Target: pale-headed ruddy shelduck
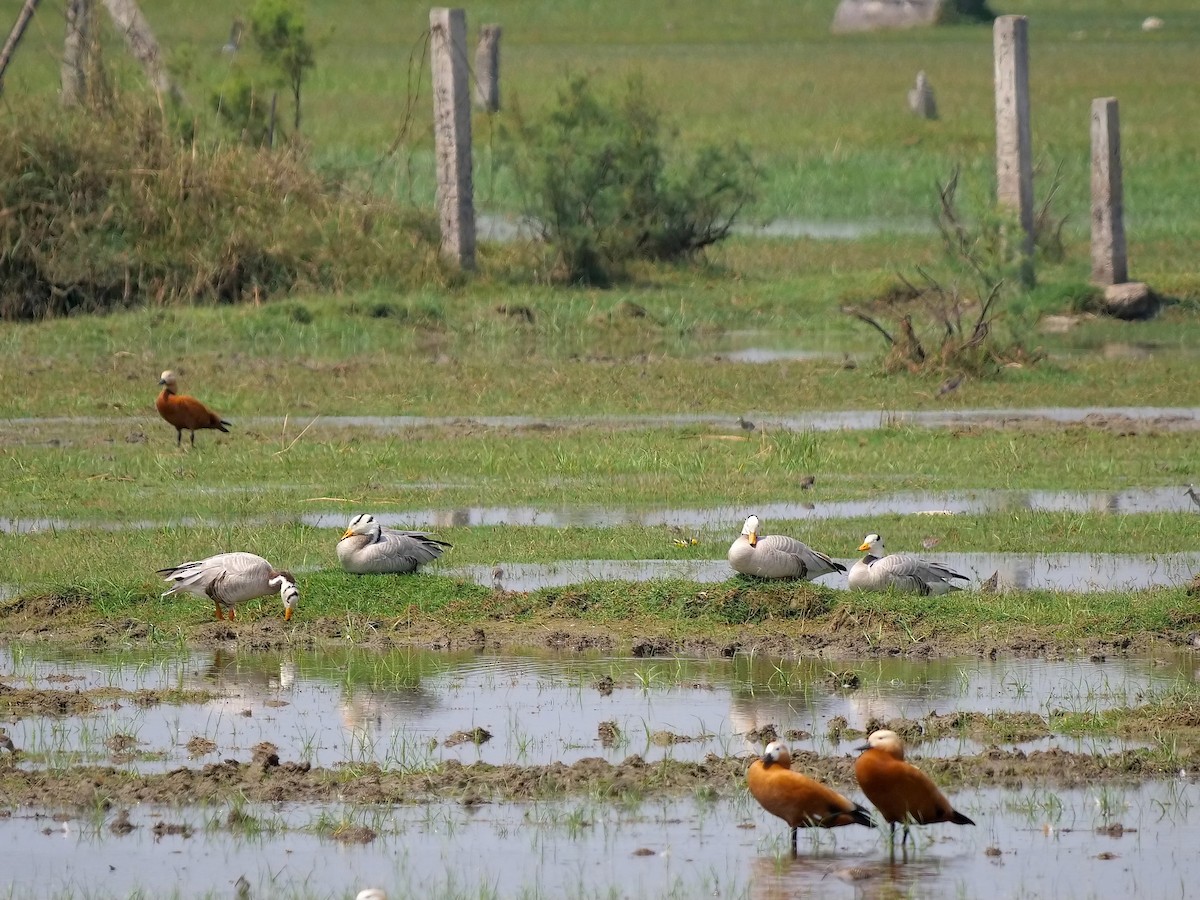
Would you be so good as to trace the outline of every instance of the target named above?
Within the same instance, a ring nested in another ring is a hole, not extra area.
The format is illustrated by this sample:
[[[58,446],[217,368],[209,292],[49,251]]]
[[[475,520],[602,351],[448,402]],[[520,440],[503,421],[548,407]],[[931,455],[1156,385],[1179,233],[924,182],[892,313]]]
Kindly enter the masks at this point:
[[[182,430],[189,430],[191,443],[194,447],[196,429],[216,429],[227,434],[230,423],[208,409],[202,402],[188,395],[177,394],[177,378],[173,372],[169,370],[161,374],[159,384],[163,387],[156,400],[156,408],[162,418],[177,429],[177,446],[181,446]]]
[[[836,572],[846,572],[846,567],[836,562],[824,554],[791,537],[780,535],[759,535],[760,521],[756,515],[751,515],[746,520],[741,534],[728,549],[728,560],[732,568],[739,573],[756,577],[773,579],[796,578],[809,580]]]
[[[249,600],[265,596],[278,591],[284,604],[284,619],[290,621],[299,598],[299,592],[294,578],[289,572],[277,569],[264,558],[248,552],[231,552],[158,570],[167,582],[173,582],[173,586],[162,594],[163,598],[180,593],[189,593],[214,600],[217,620],[224,620],[224,611],[228,609],[228,620],[234,620],[236,606]]]
[[[874,827],[870,814],[864,807],[849,800],[836,791],[800,773],[791,770],[791,755],[785,743],[774,741],[767,745],[762,756],[751,764],[747,774],[747,780],[750,793],[766,811],[784,820],[790,826],[792,854],[796,853],[797,829],[808,827],[832,828],[845,825],[858,824]]]
[[[945,796],[925,773],[904,759],[904,744],[899,735],[889,730],[877,730],[869,736],[866,744],[855,749],[863,751],[854,764],[856,777],[865,795],[890,825],[893,838],[896,824],[903,824],[902,844],[909,839],[909,826],[947,822],[962,825],[975,825],[974,821],[955,810]]]
[[[853,590],[886,591],[891,588],[918,593],[922,595],[941,595],[961,588],[951,582],[955,579],[969,580],[968,576],[961,575],[944,564],[929,561],[907,554],[887,554],[882,537],[876,533],[867,534],[858,550],[868,553],[865,557],[855,562],[850,569],[848,579],[849,587]]]
[[[352,519],[337,545],[337,555],[344,569],[352,574],[408,574],[416,571],[419,566],[437,559],[451,544],[434,538],[426,532],[395,530],[381,526],[371,514],[359,514]]]

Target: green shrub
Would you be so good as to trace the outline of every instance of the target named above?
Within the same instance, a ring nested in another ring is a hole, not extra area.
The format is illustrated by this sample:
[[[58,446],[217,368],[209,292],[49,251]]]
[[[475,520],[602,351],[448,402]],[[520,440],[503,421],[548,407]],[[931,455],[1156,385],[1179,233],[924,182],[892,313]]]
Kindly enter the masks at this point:
[[[691,160],[674,159],[660,112],[650,103],[640,79],[631,80],[623,97],[612,99],[597,96],[587,78],[577,77],[559,93],[558,104],[542,122],[524,122],[518,111],[515,132],[505,134],[509,140],[506,161],[511,165],[529,217],[552,252],[551,270],[559,280],[604,285],[621,275],[626,265],[635,260],[678,260],[727,237],[738,214],[753,199],[757,172],[744,148],[703,146]]]
[[[0,319],[33,318],[136,304],[258,299],[299,289],[332,290],[378,283],[407,283],[437,271],[436,243],[429,240],[431,226],[418,215],[389,203],[357,196],[344,185],[328,183],[316,175],[298,152],[266,153],[243,147],[179,143],[158,109],[114,109],[111,115],[95,110],[71,116],[56,108],[25,110],[0,137],[0,199],[7,214],[0,220]]]

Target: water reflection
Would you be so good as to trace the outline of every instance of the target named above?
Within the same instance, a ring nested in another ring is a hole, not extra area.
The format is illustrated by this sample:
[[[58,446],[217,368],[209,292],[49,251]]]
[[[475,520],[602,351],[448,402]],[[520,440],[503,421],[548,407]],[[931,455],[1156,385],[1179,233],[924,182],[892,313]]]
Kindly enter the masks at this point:
[[[995,574],[999,590],[1051,590],[1076,593],[1142,589],[1157,586],[1186,585],[1200,568],[1200,552],[1167,555],[1063,553],[1059,554],[975,553],[936,553],[937,560],[981,583]],[[531,591],[549,587],[613,580],[685,579],[704,583],[723,582],[734,575],[726,560],[562,560],[546,564],[522,563],[505,564],[500,587],[512,591]],[[441,567],[440,573],[465,578],[485,586],[493,586],[493,567],[476,565]],[[816,582],[839,590],[848,590],[847,574],[835,573],[818,578]]]
[[[400,804],[381,811],[338,804],[280,803],[239,805],[242,815],[267,826],[250,835],[224,827],[224,807],[132,807],[132,832],[118,837],[106,827],[116,811],[96,822],[91,811],[49,823],[45,811],[23,809],[0,820],[0,841],[7,849],[5,879],[13,896],[180,896],[232,896],[240,876],[253,897],[352,897],[366,885],[384,888],[391,897],[733,897],[772,900],[809,896],[846,900],[866,898],[1188,897],[1200,831],[1196,784],[1179,779],[1131,786],[1109,784],[1061,790],[968,788],[953,791],[954,804],[980,823],[978,827],[930,826],[919,829],[917,849],[890,859],[880,831],[851,827],[802,833],[797,859],[786,854],[786,828],[737,792],[711,800],[680,798],[606,803],[587,798],[465,807],[454,803]],[[369,825],[378,836],[367,845],[343,844],[321,837],[316,820]],[[191,824],[193,837],[154,835],[155,822]]]
[[[1196,509],[1182,485],[1101,492],[976,490],[943,492],[907,492],[849,501],[812,500],[754,504],[755,513],[778,524],[792,520],[860,518],[869,516],[934,514],[981,515],[1018,511],[1136,514],[1167,512],[1192,512]],[[747,512],[743,506],[718,505],[709,507],[501,506],[469,506],[449,508],[421,508],[375,507],[374,514],[388,518],[392,523],[418,529],[485,526],[540,527],[612,527],[624,525],[723,530],[735,535]],[[170,520],[89,521],[59,517],[17,518],[0,516],[0,533],[30,533],[82,529],[106,531],[151,530],[172,527],[214,527],[223,521],[194,515]],[[349,513],[344,508],[307,511],[299,516],[247,517],[240,520],[244,525],[275,524],[296,521],[317,528],[344,528]],[[464,484],[403,484],[403,487],[424,490],[449,490],[469,487]],[[220,489],[224,491],[254,491],[257,487]]]
[[[219,694],[207,702],[145,706],[106,700],[86,715],[47,718],[23,715],[7,728],[29,768],[59,764],[66,753],[92,760],[108,759],[104,741],[116,734],[133,734],[148,757],[127,764],[145,770],[170,769],[197,753],[247,760],[254,745],[267,740],[279,747],[281,758],[324,766],[368,762],[415,768],[445,761],[538,764],[600,756],[616,763],[633,752],[648,758],[702,759],[709,753],[733,756],[762,748],[756,732],[769,724],[798,748],[841,753],[832,721],[862,732],[872,720],[920,719],[933,712],[1088,712],[1139,704],[1145,694],[1193,683],[1192,658],[1051,661],[958,659],[942,660],[685,659],[619,659],[585,656],[498,656],[480,653],[440,654],[415,651],[275,654],[231,654],[221,651],[166,658],[58,653],[27,649],[0,651],[0,678],[11,687],[81,691],[112,686],[133,690],[191,689]],[[1100,749],[1138,745],[1136,741],[1095,741],[1041,735],[1024,746]],[[974,746],[968,736],[922,745],[920,753],[957,753]],[[448,736],[479,727],[493,735],[487,742],[447,745]],[[615,725],[617,740],[602,741],[600,723]],[[662,731],[685,740],[663,742]]]

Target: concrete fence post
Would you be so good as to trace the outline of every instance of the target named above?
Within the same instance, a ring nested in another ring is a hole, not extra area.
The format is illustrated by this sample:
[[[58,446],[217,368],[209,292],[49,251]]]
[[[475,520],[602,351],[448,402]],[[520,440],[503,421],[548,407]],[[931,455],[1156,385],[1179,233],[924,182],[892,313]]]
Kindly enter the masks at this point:
[[[482,25],[475,55],[476,105],[487,113],[494,113],[500,109],[500,50],[501,26],[497,24]]]
[[[473,200],[469,74],[466,53],[466,17],[463,9],[432,8],[430,12],[432,83],[437,184],[436,189],[443,256],[463,269],[472,270],[475,265],[475,226]]]
[[[1014,211],[1024,232],[1022,251],[1025,261],[1022,267],[1022,279],[1028,283],[1033,282],[1034,221],[1033,174],[1030,115],[1027,17],[1010,15],[998,17],[994,25],[994,60],[997,166],[997,199],[999,204]]]
[[[1123,195],[1118,102],[1115,98],[1099,98],[1093,100],[1091,111],[1091,225],[1092,279],[1096,284],[1107,285],[1127,282],[1128,275],[1126,243],[1123,218]]]

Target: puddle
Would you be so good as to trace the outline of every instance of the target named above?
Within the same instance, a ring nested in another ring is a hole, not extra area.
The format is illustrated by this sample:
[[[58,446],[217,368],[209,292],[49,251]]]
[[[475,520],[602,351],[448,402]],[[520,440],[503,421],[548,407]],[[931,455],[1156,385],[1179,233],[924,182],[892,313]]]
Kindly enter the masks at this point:
[[[830,755],[845,748],[831,736],[830,720],[845,718],[848,728],[864,730],[870,720],[921,719],[935,712],[1025,713],[1088,712],[1140,704],[1146,696],[1195,683],[1194,663],[1188,653],[1156,659],[1072,660],[808,660],[568,657],[404,652],[282,655],[211,652],[172,657],[63,654],[42,655],[20,648],[0,651],[0,678],[10,688],[71,693],[108,690],[87,712],[53,717],[16,708],[7,728],[26,768],[105,763],[153,773],[232,758],[248,761],[255,745],[267,740],[279,748],[280,759],[328,767],[371,762],[411,771],[449,760],[542,765],[599,756],[614,764],[635,753],[646,759],[702,760],[712,752],[724,758],[754,751],[762,746],[751,732],[767,725],[808,733],[791,743]],[[1028,749],[1055,747],[1088,753],[1140,746],[1139,742],[1054,735],[1042,727],[1020,743]],[[140,704],[113,691],[202,691],[219,696],[203,702]],[[956,733],[922,745],[922,753],[976,753],[982,745]],[[125,734],[133,739],[126,757],[114,759],[112,740]],[[479,744],[451,736],[482,727],[492,736]],[[854,672],[859,686],[849,690],[835,673]],[[601,722],[616,726],[601,737]]]
[[[997,572],[1000,589],[1053,590],[1068,592],[1102,592],[1188,584],[1200,567],[1200,552],[1163,556],[1069,553],[1055,554],[945,553],[935,551],[924,554],[980,582]],[[504,563],[500,586],[509,591],[529,591],[549,587],[608,580],[640,581],[654,579],[686,579],[701,582],[722,582],[734,575],[725,559],[715,560],[563,560],[548,564]],[[446,566],[439,569],[440,574],[464,577],[484,586],[494,586],[493,566]],[[847,575],[838,573],[820,577],[817,582],[836,589],[848,590]],[[833,552],[829,555],[848,564],[852,558]]]
[[[1028,408],[909,410],[822,410],[781,415],[743,411],[743,415],[767,429],[810,431],[871,430],[888,427],[915,427],[942,428],[968,425],[1003,427],[1039,421],[1068,424],[1103,424],[1113,419],[1127,420],[1133,424],[1150,424],[1163,430],[1194,430],[1200,428],[1200,407],[1036,407]],[[534,417],[530,416],[316,416],[310,425],[312,429],[363,428],[389,432],[413,428],[459,426],[503,428],[547,428],[682,427],[700,425],[735,431],[738,412],[719,414],[695,414]],[[0,430],[13,431],[54,426],[103,426],[126,422],[157,422],[149,417],[49,417],[1,419]],[[245,427],[280,429],[286,422],[302,428],[307,422],[281,417],[247,417],[239,420]]]
[[[1029,511],[1131,514],[1191,511],[1197,509],[1181,487],[1171,486],[1094,492],[979,490],[961,492],[905,493],[878,496],[868,500],[759,503],[753,509],[759,516],[775,522],[811,519],[838,519],[885,515],[939,514],[974,515],[1023,510]],[[374,507],[374,515],[387,517],[394,526],[421,529],[478,526],[603,527],[630,525],[735,531],[745,517],[745,507],[647,508],[585,506],[550,508],[528,506],[406,509]],[[26,518],[0,517],[0,533],[34,533],[61,530],[87,529],[103,531],[153,530],[175,527],[211,527],[222,522],[202,517],[182,517],[171,520],[86,521],[56,517]],[[350,512],[344,509],[310,511],[301,515],[242,519],[244,524],[272,524],[295,521],[317,528],[343,529]],[[396,485],[428,490],[464,488],[468,485],[444,483],[416,484]],[[207,489],[227,493],[258,491],[258,486]]]
[[[593,795],[538,802],[368,804],[216,801],[178,806],[133,805],[121,821],[121,805],[0,809],[8,891],[14,896],[134,896],[351,897],[368,886],[385,888],[390,896],[735,897],[768,898],[790,896],[1061,897],[1186,895],[1179,882],[1200,840],[1200,790],[1188,777],[1133,785],[1107,783],[1076,789],[963,788],[950,792],[955,806],[977,821],[977,827],[930,826],[909,856],[890,861],[881,832],[855,827],[801,834],[799,859],[787,858],[787,827],[761,810],[742,789],[606,803]],[[906,660],[646,659],[427,653],[255,654],[196,653],[173,657],[57,653],[18,647],[0,650],[0,677],[9,689],[200,689],[221,694],[218,700],[184,705],[109,703],[89,715],[9,718],[4,725],[23,754],[15,763],[22,768],[67,766],[102,758],[116,735],[131,735],[143,757],[101,764],[148,772],[248,759],[259,740],[276,744],[281,759],[335,768],[378,762],[390,771],[416,770],[447,761],[534,764],[602,757],[616,764],[636,752],[648,760],[736,756],[759,746],[744,733],[767,724],[812,733],[787,742],[834,758],[853,756],[853,742],[832,743],[827,730],[836,715],[860,730],[869,719],[919,718],[930,712],[1094,711],[1141,702],[1142,695],[1194,685],[1196,660],[1188,652],[1145,660]],[[1130,746],[1130,742],[1050,736],[1022,742],[1021,747],[1104,754]],[[910,754],[916,760],[982,749],[969,738],[925,742]],[[446,746],[453,731],[487,727],[491,741]],[[661,730],[696,740],[660,745],[647,736]],[[851,671],[860,679],[858,689],[843,688],[829,673]],[[615,722],[618,739],[604,747],[596,726]]]
[[[919,846],[891,859],[880,831],[857,827],[802,832],[795,860],[785,850],[786,828],[739,789],[733,796],[706,802],[689,798],[616,805],[586,801],[370,807],[300,804],[247,804],[237,808],[253,825],[243,831],[226,826],[228,807],[133,807],[123,836],[111,830],[118,813],[56,821],[47,812],[23,809],[0,821],[0,840],[6,848],[6,880],[13,896],[219,896],[351,898],[370,885],[397,897],[725,897],[731,898],[826,897],[1151,897],[1188,896],[1187,877],[1200,831],[1197,785],[1180,780],[1129,787],[1102,787],[1056,791],[972,789],[954,791],[952,802],[978,823],[975,827],[941,825],[918,828]],[[368,828],[373,838],[362,844],[321,837],[340,825]],[[167,824],[191,826],[186,834],[168,833]]]
[[[929,233],[933,231],[930,224],[918,221],[894,222],[878,220],[852,221],[831,221],[782,218],[758,225],[738,223],[733,226],[733,233],[745,236],[775,238],[808,238],[822,240],[854,240],[875,235]],[[539,227],[535,220],[503,214],[480,213],[475,220],[479,240],[503,243],[538,240]]]

